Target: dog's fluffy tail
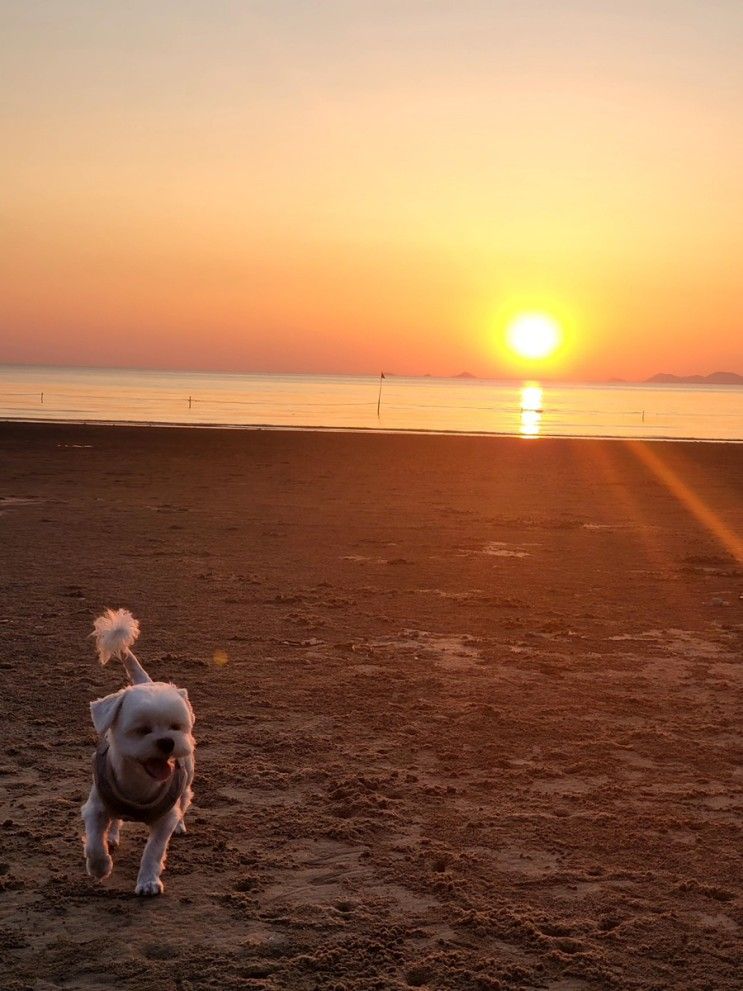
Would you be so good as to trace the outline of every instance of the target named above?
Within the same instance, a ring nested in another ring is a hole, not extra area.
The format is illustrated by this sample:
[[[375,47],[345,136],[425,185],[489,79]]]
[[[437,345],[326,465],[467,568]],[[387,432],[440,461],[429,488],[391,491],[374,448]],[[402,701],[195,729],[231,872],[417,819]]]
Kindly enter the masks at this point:
[[[113,656],[121,659],[132,683],[136,684],[146,682],[151,680],[139,663],[130,648],[140,634],[139,621],[126,609],[113,610],[108,609],[94,621],[94,629],[91,635],[95,638],[98,657],[101,664],[105,666]]]
[[[108,609],[94,621],[93,635],[96,641],[96,647],[100,663],[105,666],[112,657],[118,657],[123,660],[125,653],[133,644],[139,636],[139,623],[128,610],[121,609],[117,610]]]

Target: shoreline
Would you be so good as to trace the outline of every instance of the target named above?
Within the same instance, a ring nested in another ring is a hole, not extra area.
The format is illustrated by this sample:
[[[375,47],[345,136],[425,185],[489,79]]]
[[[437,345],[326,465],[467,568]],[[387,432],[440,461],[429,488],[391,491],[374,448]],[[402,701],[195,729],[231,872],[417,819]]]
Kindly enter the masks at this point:
[[[518,432],[484,432],[456,430],[393,429],[389,428],[307,425],[198,423],[150,421],[22,418],[0,417],[0,424],[18,424],[25,425],[97,427],[113,428],[122,427],[130,428],[165,429],[284,432],[399,435],[517,439],[526,441],[553,440],[610,441],[663,443],[721,444],[730,445],[743,444],[743,438],[712,438],[678,437],[666,435],[640,436],[629,435],[561,434],[540,433],[536,435],[528,435]]]

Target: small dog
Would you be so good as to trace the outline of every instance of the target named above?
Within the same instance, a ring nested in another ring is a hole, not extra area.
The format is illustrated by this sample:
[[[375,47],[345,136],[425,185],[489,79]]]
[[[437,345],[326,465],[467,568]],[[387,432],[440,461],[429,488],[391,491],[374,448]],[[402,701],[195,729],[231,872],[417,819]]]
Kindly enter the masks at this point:
[[[100,740],[93,760],[93,786],[82,812],[85,829],[84,846],[87,874],[102,880],[109,876],[114,865],[109,851],[118,845],[122,820],[142,821],[149,826],[149,835],[140,864],[135,894],[150,896],[162,893],[164,883],[159,879],[165,863],[168,844],[173,833],[185,834],[184,816],[191,802],[195,743],[192,732],[195,717],[186,690],[164,682],[153,682],[130,649],[139,634],[139,623],[128,610],[109,610],[95,620],[93,633],[100,663],[105,666],[112,656],[121,658],[131,684],[90,704],[91,717]]]

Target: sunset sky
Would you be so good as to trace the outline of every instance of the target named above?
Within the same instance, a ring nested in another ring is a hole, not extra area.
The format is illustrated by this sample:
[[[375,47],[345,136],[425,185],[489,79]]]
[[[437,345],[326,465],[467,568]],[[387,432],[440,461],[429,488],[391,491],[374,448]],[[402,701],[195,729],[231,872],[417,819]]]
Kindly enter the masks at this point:
[[[16,0],[0,7],[3,97],[0,113],[2,234],[0,361],[243,371],[455,373],[464,369],[487,377],[528,371],[504,349],[505,323],[520,312],[546,312],[565,329],[564,348],[532,370],[569,379],[642,378],[656,372],[743,371],[743,3],[739,0],[542,0],[372,0],[209,0],[102,2],[98,0]]]

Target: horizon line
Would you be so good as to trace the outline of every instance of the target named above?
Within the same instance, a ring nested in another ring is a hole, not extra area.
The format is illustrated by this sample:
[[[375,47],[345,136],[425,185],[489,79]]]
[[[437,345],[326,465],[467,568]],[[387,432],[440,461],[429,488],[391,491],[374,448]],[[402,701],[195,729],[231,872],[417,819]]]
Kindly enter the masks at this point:
[[[378,372],[338,372],[257,370],[251,371],[230,371],[222,369],[203,369],[121,365],[74,364],[0,361],[0,368],[126,372],[157,373],[161,374],[255,376],[277,377],[281,376],[331,378],[367,378],[378,380],[383,375],[390,378],[411,379],[429,378],[433,379],[492,382],[530,382],[576,385],[655,385],[676,384],[672,382],[652,381],[655,376],[669,375],[680,380],[678,384],[704,384],[684,382],[685,378],[695,377],[704,378],[718,374],[742,376],[736,372],[717,370],[706,374],[698,373],[683,374],[664,372],[658,372],[646,379],[627,379],[616,376],[595,379],[559,378],[546,374],[489,376],[476,374],[465,370],[447,375],[431,373],[400,373],[382,369]],[[734,386],[743,383],[727,383]],[[726,383],[709,383],[721,385]]]

